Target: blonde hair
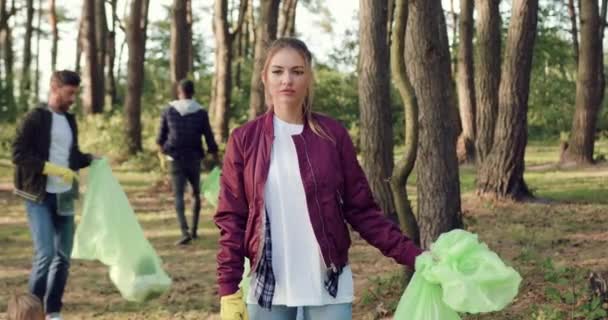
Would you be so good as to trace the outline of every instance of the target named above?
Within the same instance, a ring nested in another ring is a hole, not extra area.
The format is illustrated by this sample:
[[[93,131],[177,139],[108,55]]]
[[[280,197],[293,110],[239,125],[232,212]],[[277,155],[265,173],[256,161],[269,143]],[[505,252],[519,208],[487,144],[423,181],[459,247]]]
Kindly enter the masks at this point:
[[[295,38],[285,37],[277,39],[268,47],[265,60],[262,71],[262,79],[266,82],[267,73],[272,57],[281,50],[286,48],[293,49],[301,55],[305,62],[305,70],[310,74],[310,78],[305,98],[302,107],[304,120],[307,122],[313,132],[320,136],[328,139],[333,142],[334,140],[313,117],[312,111],[314,80],[314,75],[312,67],[312,55],[304,42]],[[273,110],[274,107],[271,101],[271,97],[267,89],[265,87],[264,92],[266,105],[269,110]]]
[[[28,293],[14,294],[9,300],[8,304],[7,311],[8,320],[44,320],[45,314],[42,305],[40,301],[35,295]]]

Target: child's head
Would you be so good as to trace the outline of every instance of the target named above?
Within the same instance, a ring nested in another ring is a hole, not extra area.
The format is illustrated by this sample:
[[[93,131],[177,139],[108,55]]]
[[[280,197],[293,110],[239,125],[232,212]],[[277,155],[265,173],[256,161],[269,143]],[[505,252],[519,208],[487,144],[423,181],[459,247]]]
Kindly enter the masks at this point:
[[[45,317],[42,305],[39,299],[35,296],[29,293],[23,293],[19,294],[15,294],[9,299],[7,311],[8,320],[44,320],[44,316]]]

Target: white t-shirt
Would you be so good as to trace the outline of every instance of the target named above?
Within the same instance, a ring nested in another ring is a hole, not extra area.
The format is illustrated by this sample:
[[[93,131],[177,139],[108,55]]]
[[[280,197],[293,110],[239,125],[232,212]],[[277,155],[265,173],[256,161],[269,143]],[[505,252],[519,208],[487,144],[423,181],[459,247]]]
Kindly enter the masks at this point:
[[[326,267],[325,267],[319,246],[313,230],[307,206],[305,192],[300,174],[298,159],[292,135],[297,135],[301,133],[304,125],[290,124],[281,120],[275,115],[274,120],[274,141],[272,146],[270,166],[267,181],[265,187],[265,205],[269,215],[271,228],[272,256],[272,264],[276,282],[273,300],[273,305],[299,306],[311,306],[344,303],[351,303],[353,299],[353,281],[350,266],[346,266],[339,278],[337,298],[331,297],[324,285]],[[251,288],[246,302],[252,304],[257,303],[254,293],[255,273],[251,281]]]
[[[70,149],[72,145],[73,137],[69,124],[65,115],[55,112],[51,110],[52,114],[51,139],[48,161],[54,164],[65,167],[69,167],[69,159]],[[60,193],[65,192],[71,189],[72,185],[64,182],[61,178],[49,175],[47,176],[46,191],[50,193]]]

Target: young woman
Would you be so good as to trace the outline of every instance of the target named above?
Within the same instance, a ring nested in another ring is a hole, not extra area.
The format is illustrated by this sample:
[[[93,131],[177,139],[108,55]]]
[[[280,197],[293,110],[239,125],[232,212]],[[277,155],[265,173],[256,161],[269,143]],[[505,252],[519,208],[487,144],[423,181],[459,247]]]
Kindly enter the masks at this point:
[[[218,209],[214,219],[220,230],[220,246],[218,256],[218,280],[221,299],[221,320],[236,319],[295,320],[298,306],[302,308],[304,319],[352,319],[353,283],[352,273],[348,262],[348,250],[351,244],[347,222],[368,242],[399,263],[414,267],[415,257],[422,252],[415,244],[402,234],[397,226],[385,217],[375,202],[364,174],[357,161],[355,149],[346,129],[334,120],[312,112],[313,75],[311,53],[302,41],[291,38],[283,38],[275,41],[269,48],[262,75],[268,113],[234,130],[227,144],[224,160]],[[250,258],[252,273],[250,291],[244,302],[238,285],[242,278],[244,257]]]

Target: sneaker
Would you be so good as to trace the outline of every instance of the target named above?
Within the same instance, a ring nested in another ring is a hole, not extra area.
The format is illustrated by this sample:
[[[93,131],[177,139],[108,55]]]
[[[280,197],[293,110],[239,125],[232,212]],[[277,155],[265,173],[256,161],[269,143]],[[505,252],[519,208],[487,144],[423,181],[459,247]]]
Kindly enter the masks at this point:
[[[186,236],[184,236],[179,240],[174,244],[176,245],[186,245],[190,243],[192,239],[193,238],[188,235]]]
[[[46,316],[46,320],[61,320],[63,319],[60,314],[61,313],[51,313]]]

